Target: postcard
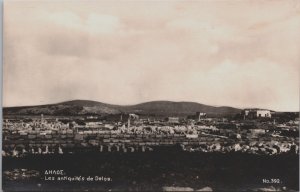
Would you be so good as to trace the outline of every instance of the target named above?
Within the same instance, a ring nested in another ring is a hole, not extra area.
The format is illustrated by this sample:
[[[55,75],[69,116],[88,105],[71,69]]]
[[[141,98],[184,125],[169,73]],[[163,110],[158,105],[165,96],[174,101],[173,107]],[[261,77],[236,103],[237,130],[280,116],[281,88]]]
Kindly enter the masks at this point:
[[[237,1],[233,0],[165,1],[97,0],[93,1],[75,0],[62,1],[42,0],[6,0],[3,4],[3,50],[2,187],[4,191],[190,191],[299,191],[299,78],[300,48],[300,2],[296,0],[263,1],[257,0]]]

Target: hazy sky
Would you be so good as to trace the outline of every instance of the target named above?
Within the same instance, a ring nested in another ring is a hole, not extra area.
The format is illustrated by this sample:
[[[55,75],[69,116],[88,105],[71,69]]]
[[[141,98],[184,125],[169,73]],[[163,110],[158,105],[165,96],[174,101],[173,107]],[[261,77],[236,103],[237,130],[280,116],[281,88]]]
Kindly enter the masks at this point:
[[[132,104],[154,100],[193,101],[205,104],[240,107],[258,107],[279,110],[299,111],[299,74],[300,52],[300,0],[262,1],[145,1],[45,1],[4,1],[4,106],[32,105],[52,103],[74,99],[87,99],[116,104]]]

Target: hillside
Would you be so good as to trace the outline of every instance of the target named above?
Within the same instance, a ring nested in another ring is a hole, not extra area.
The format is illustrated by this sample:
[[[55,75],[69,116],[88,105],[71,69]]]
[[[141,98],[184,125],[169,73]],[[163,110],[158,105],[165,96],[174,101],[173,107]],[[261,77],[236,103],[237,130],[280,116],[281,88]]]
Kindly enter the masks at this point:
[[[202,104],[194,102],[181,102],[161,101],[155,101],[151,102],[148,102],[135,105],[131,106],[129,106],[125,109],[131,112],[142,114],[152,114],[163,115],[167,114],[172,115],[193,115],[197,112],[203,112],[213,114],[230,114],[239,113],[240,109],[233,108],[229,107],[216,107]]]
[[[155,101],[143,103],[135,105],[129,105],[125,106],[119,105],[113,105],[94,101],[84,100],[75,100],[54,104],[34,106],[10,107],[3,108],[4,115],[37,115],[41,114],[50,115],[89,115],[93,114],[98,115],[104,115],[126,113],[134,113],[146,115],[159,115],[163,116],[178,115],[192,115],[198,111],[205,112],[209,114],[235,114],[240,112],[240,109],[229,107],[216,107],[202,104],[194,102],[182,102],[160,101]]]

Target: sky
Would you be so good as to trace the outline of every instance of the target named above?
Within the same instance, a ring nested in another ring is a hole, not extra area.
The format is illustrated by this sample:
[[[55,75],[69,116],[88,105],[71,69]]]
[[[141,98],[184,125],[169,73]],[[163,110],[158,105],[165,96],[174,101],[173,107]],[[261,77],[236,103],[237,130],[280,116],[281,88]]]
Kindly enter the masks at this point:
[[[300,18],[300,0],[285,0],[263,1],[253,0],[236,1],[232,0],[206,1],[92,1],[4,1],[4,33],[3,106],[17,106],[46,104],[77,99],[93,100],[113,104],[127,105],[156,100],[189,101],[218,106],[229,106],[242,108],[253,107],[265,108],[280,111],[299,111]]]

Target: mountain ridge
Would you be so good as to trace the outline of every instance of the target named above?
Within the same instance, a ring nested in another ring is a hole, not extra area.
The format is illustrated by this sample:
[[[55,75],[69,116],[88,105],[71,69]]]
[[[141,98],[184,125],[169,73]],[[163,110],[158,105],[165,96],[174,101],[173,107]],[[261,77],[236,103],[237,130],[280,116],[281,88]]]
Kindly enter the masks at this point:
[[[192,115],[199,111],[212,114],[235,114],[240,113],[241,109],[232,107],[222,106],[212,106],[199,103],[195,102],[179,101],[180,102],[162,100],[158,101],[153,101],[145,102],[133,105],[119,105],[109,104],[101,102],[89,100],[71,100],[52,104],[29,106],[3,107],[3,115],[35,115],[39,114],[52,115],[88,115],[92,114],[97,115],[118,114],[125,113],[135,113],[145,115],[149,115],[151,114],[168,116],[169,115]]]

